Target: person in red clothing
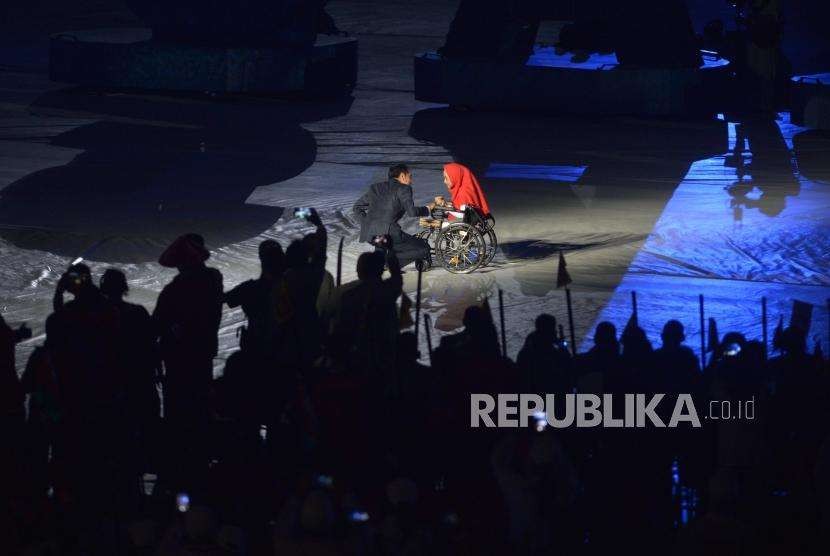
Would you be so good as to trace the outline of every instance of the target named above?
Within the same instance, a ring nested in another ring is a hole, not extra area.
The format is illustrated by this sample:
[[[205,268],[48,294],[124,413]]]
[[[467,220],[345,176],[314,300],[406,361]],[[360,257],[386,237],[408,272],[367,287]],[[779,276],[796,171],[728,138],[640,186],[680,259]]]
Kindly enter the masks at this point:
[[[475,176],[469,168],[457,163],[449,163],[444,165],[443,178],[451,197],[451,203],[454,208],[460,209],[464,206],[472,206],[479,210],[480,214],[485,218],[490,215],[490,211],[489,206],[479,183]]]

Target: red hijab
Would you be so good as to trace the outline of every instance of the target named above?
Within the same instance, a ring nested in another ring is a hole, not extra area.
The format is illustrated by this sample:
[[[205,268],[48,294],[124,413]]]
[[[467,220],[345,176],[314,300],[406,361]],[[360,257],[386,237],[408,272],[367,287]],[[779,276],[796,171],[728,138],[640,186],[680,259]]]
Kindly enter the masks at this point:
[[[474,174],[466,167],[457,163],[444,164],[444,170],[447,174],[451,183],[450,190],[453,204],[457,209],[464,205],[469,205],[477,208],[487,217],[490,213],[489,207],[483,192]]]

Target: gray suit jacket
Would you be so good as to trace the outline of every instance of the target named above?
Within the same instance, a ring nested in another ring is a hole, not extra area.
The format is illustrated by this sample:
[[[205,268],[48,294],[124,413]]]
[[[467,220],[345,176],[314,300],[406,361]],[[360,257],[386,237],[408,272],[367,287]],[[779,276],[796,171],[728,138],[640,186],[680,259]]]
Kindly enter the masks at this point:
[[[360,241],[369,242],[377,235],[390,235],[394,241],[401,237],[402,231],[398,222],[403,216],[416,217],[429,215],[429,210],[424,206],[417,208],[414,204],[411,186],[402,184],[395,179],[391,179],[386,182],[381,182],[371,185],[367,192],[355,203],[353,210],[355,215],[361,223]]]

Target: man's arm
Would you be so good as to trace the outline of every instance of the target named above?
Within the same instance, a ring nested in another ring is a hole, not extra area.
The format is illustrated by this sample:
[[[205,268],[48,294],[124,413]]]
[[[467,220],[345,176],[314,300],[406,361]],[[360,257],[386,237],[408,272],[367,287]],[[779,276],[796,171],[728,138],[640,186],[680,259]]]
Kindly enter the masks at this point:
[[[412,190],[410,186],[403,186],[398,189],[398,198],[407,216],[411,217],[430,216],[430,209],[426,206],[416,207],[414,204]]]
[[[327,256],[327,231],[319,215],[316,210],[312,208],[308,221],[316,227],[315,233],[318,239],[317,252],[314,258],[315,262],[319,263],[324,269]]]
[[[224,293],[224,302],[231,308],[239,307],[248,296],[248,290],[250,286],[250,281],[246,281],[229,290]]]

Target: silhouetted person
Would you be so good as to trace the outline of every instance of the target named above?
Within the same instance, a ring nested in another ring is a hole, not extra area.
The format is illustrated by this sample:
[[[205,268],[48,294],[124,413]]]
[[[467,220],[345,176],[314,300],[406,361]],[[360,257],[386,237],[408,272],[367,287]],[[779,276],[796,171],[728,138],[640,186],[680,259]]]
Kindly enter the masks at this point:
[[[21,380],[22,388],[29,397],[26,426],[27,442],[26,440],[28,476],[32,479],[29,492],[39,496],[46,492],[49,484],[50,452],[53,448],[57,449],[56,438],[62,429],[61,416],[61,398],[48,337],[47,341],[33,350],[28,359]]]
[[[498,337],[490,312],[489,304],[483,307],[476,305],[466,308],[462,321],[464,328],[462,332],[452,335],[444,336],[439,345],[439,350],[466,351],[467,356],[490,358],[500,357]]]
[[[503,504],[490,462],[493,445],[502,431],[495,429],[470,429],[470,417],[469,406],[471,393],[487,393],[493,395],[510,392],[518,392],[517,372],[510,361],[501,355],[498,338],[489,305],[467,307],[463,317],[464,331],[443,337],[433,356],[438,375],[446,380],[447,400],[445,404],[446,417],[441,427],[434,433],[445,438],[446,445],[441,450],[445,459],[438,462],[441,469],[446,469],[447,480],[453,485],[452,501],[475,527],[476,534],[497,536],[505,527]]]
[[[594,336],[594,345],[588,352],[578,355],[576,359],[576,368],[578,375],[578,385],[580,392],[601,393],[606,387],[606,375],[617,372],[620,364],[620,346],[616,336],[616,328],[612,323],[605,321],[598,324]]]
[[[397,394],[400,386],[396,377],[392,374],[395,358],[398,329],[397,299],[401,294],[403,281],[395,254],[393,249],[385,253],[380,251],[361,254],[357,262],[358,285],[343,293],[336,322],[333,343],[334,350],[351,368],[364,373],[376,382],[372,385],[388,395]],[[389,266],[390,278],[382,278],[385,264]]]
[[[535,330],[528,335],[523,346],[518,355],[517,362],[522,378],[522,392],[562,394],[570,392],[573,386],[571,358],[570,354],[562,345],[559,338],[556,320],[551,314],[541,314],[535,320]]]
[[[464,399],[469,403],[469,394],[473,392],[491,393],[508,392],[515,392],[518,385],[515,372],[510,361],[501,355],[498,337],[488,303],[483,306],[475,305],[467,308],[462,319],[464,331],[443,337],[433,357],[439,376],[446,377],[450,398],[453,405]],[[464,418],[465,426],[469,426],[469,413]]]
[[[373,184],[354,205],[353,210],[361,225],[360,241],[372,243],[377,236],[390,236],[401,269],[415,260],[425,260],[429,258],[430,248],[426,241],[403,232],[398,222],[403,216],[414,217],[428,216],[435,203],[420,207],[414,206],[412,190],[412,173],[406,165],[398,164],[389,169],[387,181]]]
[[[620,339],[622,346],[621,365],[617,373],[612,373],[609,377],[609,386],[612,390],[620,392],[644,391],[651,377],[653,366],[653,348],[643,329],[637,325],[632,317],[624,329]]]
[[[156,384],[160,371],[160,363],[154,327],[149,312],[141,305],[125,302],[124,297],[129,291],[126,277],[121,270],[110,268],[105,271],[100,280],[100,292],[111,302],[118,312],[121,324],[120,347],[121,360],[125,377],[125,406],[126,418],[132,437],[130,443],[134,456],[130,465],[143,466],[143,471],[149,470],[149,456],[151,449],[151,437],[160,417],[160,402]]]
[[[417,412],[416,406],[425,406],[432,394],[432,374],[429,367],[420,363],[421,352],[418,350],[417,339],[413,332],[405,332],[398,335],[396,365],[401,378],[402,401]]]
[[[125,478],[121,474],[124,453],[119,434],[123,436],[125,381],[124,360],[120,352],[121,326],[119,312],[92,282],[89,268],[83,264],[74,264],[62,275],[57,286],[56,298],[62,298],[64,290],[75,296],[48,317],[46,324],[46,340],[60,398],[59,418],[53,450],[53,462],[60,471],[57,476],[65,480],[58,481],[59,498],[75,506],[74,516],[90,518],[105,504],[112,504],[114,494],[122,505],[125,501],[121,485],[113,484]]]
[[[696,408],[700,410],[705,407],[708,400],[702,394],[702,375],[700,371],[699,360],[691,348],[683,344],[686,338],[683,325],[678,320],[668,320],[664,326],[661,334],[662,344],[660,348],[654,351],[654,363],[649,383],[644,391],[648,393],[663,393],[667,395],[668,406],[660,408],[660,416],[665,419],[670,419],[670,412],[677,394],[692,394]],[[696,431],[680,429],[668,440],[672,445],[672,455],[679,459],[685,484],[704,490],[712,462],[709,450],[713,442],[711,435],[714,431],[711,423],[703,423],[705,429]]]
[[[662,346],[654,352],[654,377],[661,388],[661,392],[691,393],[695,391],[701,378],[700,373],[699,361],[692,349],[682,343],[685,341],[685,334],[683,325],[677,320],[669,320],[664,326],[661,334]]]
[[[247,280],[225,293],[225,301],[230,308],[241,306],[247,320],[247,326],[243,327],[240,336],[240,351],[232,354],[226,363],[223,379],[231,414],[245,422],[251,432],[257,433],[261,424],[272,422],[281,405],[275,402],[275,397],[285,386],[278,383],[276,360],[279,354],[273,299],[284,273],[286,264],[284,251],[278,242],[269,239],[261,242],[258,249],[261,269],[258,279]]]
[[[774,426],[781,429],[788,441],[815,446],[821,439],[822,431],[826,430],[828,398],[827,379],[821,373],[816,361],[806,350],[806,334],[798,325],[789,325],[777,340],[781,354],[769,360],[769,373],[774,382],[775,393]]]
[[[777,343],[781,354],[769,361],[772,378],[779,390],[783,390],[785,394],[796,394],[799,390],[810,389],[819,386],[819,369],[813,357],[807,353],[806,334],[798,325],[791,325],[784,330]]]
[[[400,334],[397,340],[397,353],[395,370],[400,380],[400,398],[395,401],[392,416],[393,425],[398,431],[391,431],[393,441],[397,441],[395,450],[402,460],[409,474],[427,471],[422,463],[430,460],[431,445],[434,440],[428,426],[429,415],[436,402],[436,390],[438,386],[431,368],[418,362],[421,356],[415,334],[408,331]]]
[[[63,304],[47,318],[46,328],[48,343],[52,351],[64,409],[69,414],[87,415],[104,407],[117,406],[120,402],[114,395],[122,396],[123,373],[120,369],[120,355],[117,351],[121,324],[118,312],[112,303],[107,300],[93,283],[89,268],[83,264],[75,264],[64,273],[58,283],[55,297],[63,299],[63,292],[69,292],[75,298]]]
[[[273,313],[270,306],[273,292],[285,269],[285,255],[282,248],[278,242],[269,239],[260,243],[258,251],[261,268],[260,278],[245,281],[225,293],[225,301],[230,308],[241,307],[247,319],[247,325],[243,330],[240,340],[240,347],[244,350],[252,350],[259,353],[271,345],[269,336],[273,331]]]
[[[185,465],[202,466],[205,462],[204,444],[209,415],[208,399],[213,377],[213,359],[218,351],[218,330],[221,318],[223,289],[222,275],[217,269],[206,267],[205,262],[210,256],[202,237],[196,234],[186,234],[176,239],[159,258],[161,266],[178,268],[178,274],[163,289],[159,296],[153,315],[157,331],[160,336],[160,348],[165,370],[164,387],[164,416],[171,430],[173,444],[167,447],[170,458]]]
[[[15,330],[8,326],[4,319],[0,315],[0,417],[4,423],[10,420],[22,422],[25,413],[23,405],[23,392],[17,376],[15,361],[15,347],[18,342],[31,337],[31,331],[24,325]]]
[[[15,504],[26,491],[22,489],[24,474],[27,470],[23,460],[25,438],[23,428],[25,415],[24,400],[24,390],[18,378],[15,363],[15,346],[18,342],[31,336],[30,330],[23,326],[16,330],[9,326],[0,315],[0,434],[11,450],[0,459],[0,532],[6,533],[6,516],[11,509],[5,503]],[[3,538],[10,539],[5,534]]]
[[[283,348],[283,352],[280,357],[285,364],[299,371],[309,368],[320,354],[322,330],[317,309],[317,301],[326,273],[325,267],[327,243],[327,232],[316,210],[312,209],[307,221],[316,227],[315,232],[291,243],[285,253],[286,268],[281,281],[277,284],[272,309],[278,331],[278,341]]]

